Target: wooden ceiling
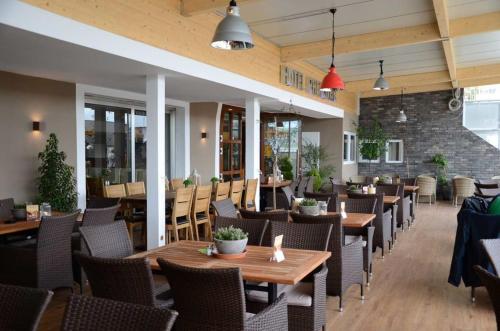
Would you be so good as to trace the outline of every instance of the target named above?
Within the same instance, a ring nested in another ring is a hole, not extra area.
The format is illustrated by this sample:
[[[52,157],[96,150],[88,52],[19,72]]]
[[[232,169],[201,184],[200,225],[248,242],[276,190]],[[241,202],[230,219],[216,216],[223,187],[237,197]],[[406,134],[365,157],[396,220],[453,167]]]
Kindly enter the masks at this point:
[[[294,0],[238,0],[242,16],[249,24],[253,31],[279,46],[283,63],[305,61],[326,72],[330,63],[331,41],[331,19],[330,8],[337,8],[336,21],[336,67],[346,82],[346,90],[365,96],[396,94],[403,88],[410,92],[436,90],[500,82],[500,0],[316,0],[312,1]],[[181,10],[184,15],[193,15],[209,11],[215,11],[222,15],[229,0],[181,0]],[[384,70],[391,87],[388,91],[373,91],[372,86],[378,75],[378,60],[384,60]]]

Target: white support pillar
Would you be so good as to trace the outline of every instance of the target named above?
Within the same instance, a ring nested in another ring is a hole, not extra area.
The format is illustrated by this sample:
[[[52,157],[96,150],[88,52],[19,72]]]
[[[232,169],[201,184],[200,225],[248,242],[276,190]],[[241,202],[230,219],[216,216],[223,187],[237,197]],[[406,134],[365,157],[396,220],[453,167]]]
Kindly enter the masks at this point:
[[[184,107],[177,107],[175,117],[175,170],[172,174],[172,178],[187,178],[190,174],[190,109],[188,104]]]
[[[85,96],[83,87],[78,84],[76,86],[76,97],[75,95],[76,103],[76,164],[75,173],[77,182],[76,187],[78,195],[78,208],[83,211],[86,207],[86,157],[85,153],[86,149],[85,142]]]
[[[260,164],[260,103],[258,99],[254,98],[248,98],[245,105],[246,111],[246,135],[245,139],[246,145],[245,156],[245,169],[246,179],[252,179],[259,178]],[[256,210],[260,210],[260,186],[258,184],[256,194]]]
[[[147,149],[146,153],[147,161],[147,249],[150,249],[165,245],[165,75],[147,75],[146,86],[146,97],[147,129]]]

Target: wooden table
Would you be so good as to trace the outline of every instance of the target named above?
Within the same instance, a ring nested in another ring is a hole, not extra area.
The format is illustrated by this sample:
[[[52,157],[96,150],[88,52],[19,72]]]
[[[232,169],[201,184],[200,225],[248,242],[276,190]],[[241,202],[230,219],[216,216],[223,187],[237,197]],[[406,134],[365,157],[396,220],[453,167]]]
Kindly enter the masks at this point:
[[[289,180],[283,180],[285,181],[277,182],[276,181],[275,187],[277,188],[286,187],[284,186],[288,186],[293,182]],[[273,188],[273,184],[271,183],[261,183],[260,186],[260,188],[265,189],[271,189]]]
[[[368,225],[371,225],[376,216],[375,214],[359,213],[347,213],[347,218],[343,219],[342,221],[342,225],[343,227],[352,228],[363,228]],[[328,212],[329,215],[337,215],[341,213],[335,212]]]
[[[13,223],[0,222],[0,235],[12,234],[25,231],[34,230],[38,229],[40,225],[41,221],[39,220],[28,221],[26,220],[20,220],[22,221],[17,221]],[[58,216],[63,215],[63,213],[57,212],[53,212],[53,216]],[[77,221],[82,221],[83,215],[84,214],[80,214]]]
[[[145,207],[147,203],[147,195],[145,194],[137,194],[139,195],[134,195],[123,197],[121,198],[121,202],[122,202],[131,206],[132,207]],[[165,191],[165,202],[169,202],[175,199],[176,195],[176,191]]]
[[[292,285],[296,284],[328,259],[332,254],[327,251],[317,251],[297,249],[283,249],[286,260],[279,263],[268,261],[272,255],[272,247],[251,246],[247,246],[247,256],[241,259],[229,260],[218,259],[201,254],[197,249],[207,247],[210,243],[199,241],[181,241],[131,256],[130,258],[149,258],[152,269],[156,270],[160,269],[156,259],[160,257],[177,264],[184,266],[198,268],[240,268],[244,280],[255,282],[267,282],[268,302],[271,303],[275,301],[277,297],[277,284],[285,284]]]
[[[420,186],[405,185],[404,188],[405,193],[412,193],[418,191],[419,187]]]

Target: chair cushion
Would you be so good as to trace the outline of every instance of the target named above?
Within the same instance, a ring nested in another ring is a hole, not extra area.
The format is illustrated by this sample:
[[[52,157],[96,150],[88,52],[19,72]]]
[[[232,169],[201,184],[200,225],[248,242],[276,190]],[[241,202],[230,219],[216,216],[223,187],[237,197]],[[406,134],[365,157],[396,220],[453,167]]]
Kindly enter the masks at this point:
[[[488,214],[495,215],[500,215],[500,197],[497,197],[489,204],[488,209]]]
[[[282,293],[286,293],[288,305],[309,307],[312,306],[313,284],[304,282],[300,282],[295,285],[288,285],[278,284],[278,296],[282,294]],[[253,302],[266,303],[267,305],[268,294],[267,292],[255,290],[247,291],[247,299]],[[259,286],[267,286],[267,283],[260,283]]]

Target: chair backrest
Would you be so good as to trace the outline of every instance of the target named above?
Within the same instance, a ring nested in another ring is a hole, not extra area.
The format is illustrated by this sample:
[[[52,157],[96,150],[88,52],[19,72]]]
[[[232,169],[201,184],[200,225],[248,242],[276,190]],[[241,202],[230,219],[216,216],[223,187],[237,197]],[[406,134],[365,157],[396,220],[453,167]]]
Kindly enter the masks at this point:
[[[102,225],[106,224],[113,223],[116,215],[120,207],[120,204],[114,206],[105,208],[96,208],[98,209],[87,208],[84,213],[82,221],[82,226],[93,226]]]
[[[226,217],[217,216],[215,219],[215,230],[224,227],[228,227],[232,225],[233,227],[242,229],[244,232],[248,233],[248,245],[254,245],[258,246],[262,245],[263,241],[264,235],[268,226],[269,221],[266,219],[242,219]]]
[[[170,183],[171,184],[171,188],[174,192],[175,191],[179,188],[183,188],[184,186],[183,182],[184,182],[182,178],[173,178]]]
[[[406,185],[411,186],[415,186],[416,184],[416,178],[414,177],[412,178],[402,178],[401,181]]]
[[[241,202],[243,193],[244,180],[233,180],[231,183],[230,193],[230,197],[233,202],[233,204],[240,206],[241,206]]]
[[[305,176],[301,177],[301,178],[297,187],[297,197],[301,198],[304,197],[304,192],[307,191],[308,184],[311,178],[312,177]]]
[[[150,306],[155,306],[155,290],[152,272],[149,261],[144,258],[125,259],[105,258],[89,256],[77,252],[75,255],[77,260],[85,272],[89,282],[93,296],[113,300]]]
[[[130,182],[126,183],[126,190],[127,196],[138,195],[142,194],[146,194],[145,183],[141,181],[137,181],[139,182]]]
[[[218,182],[216,186],[215,199],[215,201],[218,201],[227,199],[229,196],[231,182]]]
[[[118,221],[107,224],[95,226],[84,226],[80,227],[80,232],[91,256],[107,258],[123,258],[133,254],[133,248],[130,241],[125,221]]]
[[[241,217],[247,219],[266,219],[270,221],[287,222],[288,222],[289,218],[289,214],[288,211],[284,210],[279,210],[263,212],[254,211],[250,211],[241,209],[240,212]]]
[[[367,176],[357,175],[356,176],[352,176],[350,177],[348,182],[354,184],[367,184]]]
[[[497,275],[500,276],[500,239],[484,239],[480,241],[480,242],[489,258],[494,268]]]
[[[51,299],[53,292],[43,289],[38,289],[0,284],[0,330],[37,330],[38,325],[42,315]]]
[[[343,194],[347,194],[348,185],[340,184],[332,184],[332,193]]]
[[[80,213],[80,209],[76,212],[62,216],[57,216],[43,217],[39,227],[36,245],[37,257],[37,284],[39,288],[53,289],[59,287],[72,287],[73,279],[72,272],[71,236],[75,224]]]
[[[63,331],[106,331],[110,330],[133,331],[140,331],[144,330],[153,331],[169,331],[171,330],[178,315],[176,311],[122,302],[87,296],[72,295],[66,307],[61,329]]]
[[[108,198],[120,198],[125,197],[127,196],[126,189],[124,184],[114,184],[116,185],[112,185],[104,186],[104,196]]]
[[[473,268],[480,279],[482,284],[486,287],[495,312],[497,324],[497,329],[500,329],[500,278],[490,273],[479,265],[475,265]]]
[[[306,223],[295,223],[273,222],[270,223],[271,233],[271,242],[273,242],[276,236],[283,235],[283,239],[282,248],[290,248],[311,250],[326,251],[328,247],[332,230],[332,223],[327,222],[325,218],[323,223],[312,224]]]
[[[465,177],[461,177],[455,176],[452,180],[453,191],[455,195],[457,195],[463,197],[468,197],[474,195],[475,188],[474,181],[473,179]]]
[[[122,198],[116,198],[96,197],[90,197],[87,201],[86,207],[88,208],[95,209],[105,208],[115,206],[119,204],[121,199]]]
[[[432,195],[436,193],[436,179],[432,177],[428,176],[418,176],[417,179],[417,186],[419,186],[419,192],[418,190],[419,195]]]
[[[205,269],[191,268],[177,265],[162,259],[158,257],[158,262],[172,289],[176,309],[180,314],[176,322],[176,329],[183,330],[194,330],[198,329],[209,330],[245,330],[245,300],[242,277],[239,268],[216,269]]]
[[[204,186],[198,186],[195,188],[192,206],[192,209],[193,213],[200,213],[204,212],[208,216],[209,212],[211,197],[212,190],[212,186],[211,185],[208,185]]]
[[[238,211],[233,204],[231,199],[227,198],[226,199],[217,201],[212,201],[211,203],[215,210],[216,215],[219,216],[235,218],[239,217],[238,216]]]
[[[285,186],[281,188],[282,191],[286,197],[286,199],[288,203],[288,208],[285,209],[288,209],[291,207],[292,199],[292,198],[294,195],[292,190],[289,186]]]
[[[305,224],[309,225],[313,224],[318,225],[322,225],[329,224],[331,228],[329,238],[327,243],[327,247],[328,251],[332,252],[333,260],[337,260],[341,263],[342,259],[342,255],[343,231],[342,222],[340,214],[332,215],[322,215],[316,216],[306,215],[295,213],[290,213],[293,220],[293,224]],[[318,241],[322,237],[318,237]]]
[[[256,194],[258,183],[258,179],[248,179],[246,183],[246,186],[244,198],[244,202],[243,207],[246,208],[255,208],[256,204],[255,200],[256,198]]]
[[[186,188],[178,188],[176,191],[176,195],[174,201],[172,212],[172,220],[174,221],[175,218],[180,217],[189,216],[190,214],[192,202],[193,194],[193,187],[191,186]]]
[[[399,194],[399,190],[400,186],[397,184],[387,184],[381,183],[377,185],[376,190],[377,193],[382,193],[387,196],[398,196]]]
[[[12,219],[12,209],[14,209],[14,199],[12,198],[7,198],[9,199],[4,199],[0,200],[0,221],[7,221]]]
[[[318,201],[323,201],[327,202],[327,211],[330,212],[336,212],[338,209],[338,204],[339,202],[338,197],[338,193],[321,193],[319,192],[315,193],[309,192],[305,192],[303,197],[307,198],[314,199]]]
[[[348,193],[348,198],[345,202],[345,208],[347,213],[368,213],[372,214],[380,210],[383,214],[383,200],[384,194],[380,193],[373,195],[364,194]],[[382,206],[380,209],[380,205]]]

